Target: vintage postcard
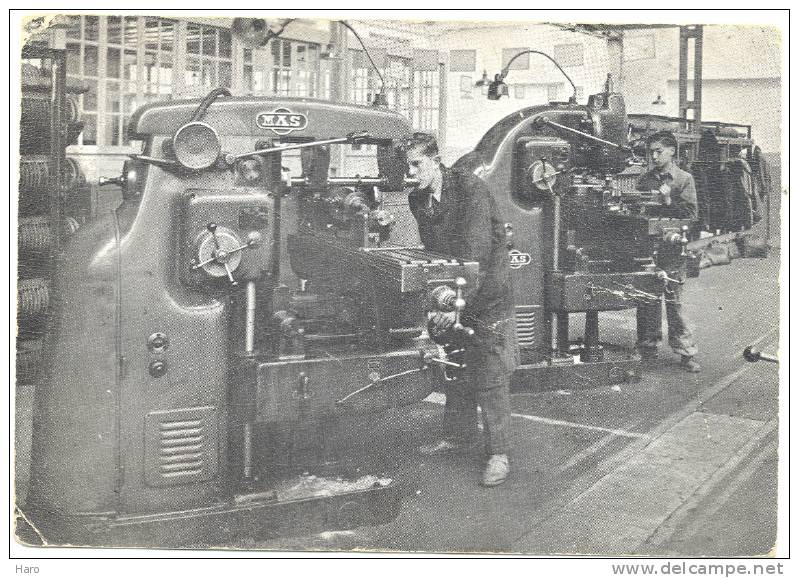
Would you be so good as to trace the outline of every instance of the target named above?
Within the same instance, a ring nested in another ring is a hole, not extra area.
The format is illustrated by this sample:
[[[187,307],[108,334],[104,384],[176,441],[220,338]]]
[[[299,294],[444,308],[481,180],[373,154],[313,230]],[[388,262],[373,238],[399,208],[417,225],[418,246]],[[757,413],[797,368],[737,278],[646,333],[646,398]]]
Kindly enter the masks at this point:
[[[779,268],[787,263],[780,218],[787,199],[787,28],[780,13],[756,13],[725,23],[724,15],[632,12],[486,15],[363,12],[319,15],[287,9],[284,13],[80,11],[12,12],[11,91],[12,204],[16,290],[12,536],[15,552],[34,558],[80,545],[114,557],[114,548],[191,549],[199,553],[381,553],[678,558],[779,556],[787,554],[787,491],[781,484],[787,465],[787,399],[780,395],[780,371],[788,370]]]

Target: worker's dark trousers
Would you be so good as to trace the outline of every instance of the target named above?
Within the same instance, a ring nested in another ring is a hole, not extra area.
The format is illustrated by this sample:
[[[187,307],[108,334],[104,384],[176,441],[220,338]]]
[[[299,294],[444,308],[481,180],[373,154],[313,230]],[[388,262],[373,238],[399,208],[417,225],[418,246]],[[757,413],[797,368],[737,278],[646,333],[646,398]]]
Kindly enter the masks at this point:
[[[474,345],[468,349],[464,360],[467,366],[462,378],[453,382],[448,382],[446,389],[446,402],[443,427],[445,438],[457,443],[468,444],[478,441],[477,416],[477,405],[481,407],[484,438],[488,455],[507,454],[509,449],[511,411],[509,386],[512,373],[515,366],[515,323],[512,319],[488,326],[486,330],[478,330]]]
[[[668,327],[668,342],[674,353],[686,356],[693,356],[698,353],[685,311],[683,300],[683,294],[684,286],[676,283],[668,283],[665,290],[663,299],[653,303],[638,306],[637,320],[638,347],[642,349],[655,349],[662,338],[662,301],[665,301]],[[670,277],[685,280],[685,275],[683,270],[668,271]]]

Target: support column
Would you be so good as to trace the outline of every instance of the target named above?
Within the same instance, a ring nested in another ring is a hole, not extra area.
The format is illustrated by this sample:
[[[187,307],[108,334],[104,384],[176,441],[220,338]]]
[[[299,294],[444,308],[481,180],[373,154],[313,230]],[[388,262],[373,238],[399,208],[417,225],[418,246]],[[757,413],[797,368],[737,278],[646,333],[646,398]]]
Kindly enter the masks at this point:
[[[614,92],[624,92],[623,62],[623,36],[621,32],[607,38],[607,47],[609,62],[609,72],[612,76],[614,88]]]

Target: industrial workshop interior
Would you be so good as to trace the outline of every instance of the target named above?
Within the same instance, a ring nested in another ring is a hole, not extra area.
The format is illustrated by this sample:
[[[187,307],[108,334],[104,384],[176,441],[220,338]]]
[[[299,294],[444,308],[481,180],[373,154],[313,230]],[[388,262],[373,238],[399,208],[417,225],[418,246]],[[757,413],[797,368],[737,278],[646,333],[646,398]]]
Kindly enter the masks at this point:
[[[307,17],[195,17],[183,10],[178,18],[144,14],[39,14],[22,18],[18,113],[17,284],[12,533],[23,547],[73,546],[278,552],[380,552],[673,557],[773,556],[786,536],[778,534],[778,469],[787,459],[778,443],[782,76],[781,30],[771,25],[647,24],[603,24],[382,19],[380,12],[337,21]]]

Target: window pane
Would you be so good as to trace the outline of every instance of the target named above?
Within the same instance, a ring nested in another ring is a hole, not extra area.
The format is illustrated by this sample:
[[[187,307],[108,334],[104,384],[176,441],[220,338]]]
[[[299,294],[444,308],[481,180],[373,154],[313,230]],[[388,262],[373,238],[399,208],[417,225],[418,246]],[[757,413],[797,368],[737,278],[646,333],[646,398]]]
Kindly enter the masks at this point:
[[[159,80],[159,94],[171,94],[172,77],[173,73],[172,67],[172,63],[161,62],[158,78]]]
[[[190,54],[200,54],[200,26],[195,24],[189,23],[187,26],[187,52]]]
[[[66,45],[67,51],[66,65],[67,67],[67,74],[74,75],[80,75],[80,45],[70,43]]]
[[[232,86],[231,67],[231,62],[226,62],[220,61],[219,66],[219,86],[230,88]]]
[[[83,96],[83,111],[96,111],[97,109],[98,81],[88,81],[89,89]]]
[[[97,41],[99,38],[99,17],[95,16],[86,16],[84,22],[84,39],[91,41]]]
[[[108,81],[106,87],[106,113],[116,113],[121,112],[121,100],[120,87],[118,82]]]
[[[96,145],[97,126],[96,119],[96,114],[84,114],[82,118],[84,125],[82,133],[82,144],[87,145]]]
[[[86,45],[84,49],[84,75],[89,76],[97,76],[98,72],[98,50],[96,46]]]
[[[296,60],[298,64],[306,62],[306,47],[303,45],[296,45]]]
[[[281,48],[281,40],[273,39],[270,43],[272,53],[273,65],[276,66],[280,66],[281,64],[280,54]]]
[[[107,48],[107,64],[106,69],[108,78],[121,78],[121,51],[117,48]]]
[[[122,43],[122,18],[118,16],[109,16],[107,19],[107,38],[109,44],[116,44],[118,45]]]
[[[261,71],[254,71],[253,76],[252,85],[252,89],[254,94],[266,94],[266,88],[264,78],[264,73]]]
[[[145,46],[145,50],[157,51],[159,46],[159,23],[157,19],[151,17],[145,19],[145,28],[144,32]]]
[[[119,133],[120,129],[120,117],[117,115],[111,115],[106,118],[106,130],[105,145],[118,146],[120,143]]]
[[[158,83],[158,69],[156,65],[156,55],[152,53],[146,53],[144,61],[144,82],[151,83]]]
[[[124,45],[131,47],[136,47],[138,43],[138,19],[134,16],[125,16],[124,26],[123,41]]]
[[[122,125],[122,145],[127,145],[131,143],[128,137],[128,133],[129,119],[126,117],[124,117]]]
[[[217,86],[217,82],[215,66],[215,62],[206,60],[202,64],[202,85],[209,88],[213,88]]]
[[[123,95],[122,104],[123,102],[123,113],[129,114],[135,111],[137,107],[136,102],[135,86],[131,86],[132,90]]]
[[[243,68],[243,82],[244,88],[246,92],[252,93],[254,89],[253,80],[253,67],[250,65],[245,65]]]
[[[203,48],[202,51],[203,55],[216,56],[216,48],[217,34],[215,30],[210,28],[204,28],[202,35],[202,44]]]
[[[67,38],[71,38],[80,39],[81,35],[81,16],[70,15],[68,18],[68,26],[66,34]]]
[[[286,67],[290,67],[292,65],[291,60],[292,51],[292,47],[290,42],[284,41],[283,44],[283,60],[282,65]]]
[[[231,35],[229,31],[225,30],[219,30],[219,56],[221,57],[230,58],[232,53],[232,48]]]
[[[161,50],[169,52],[173,51],[175,30],[174,29],[174,23],[170,21],[161,21],[160,44]],[[168,54],[169,60],[171,63],[171,54]],[[162,53],[162,60],[164,60],[164,56]]]
[[[193,58],[187,58],[186,62],[185,81],[186,86],[200,86],[200,73],[201,69],[199,59]]]
[[[127,80],[137,80],[137,68],[136,64],[137,60],[137,52],[133,49],[127,49],[124,51],[123,70],[123,77]]]

